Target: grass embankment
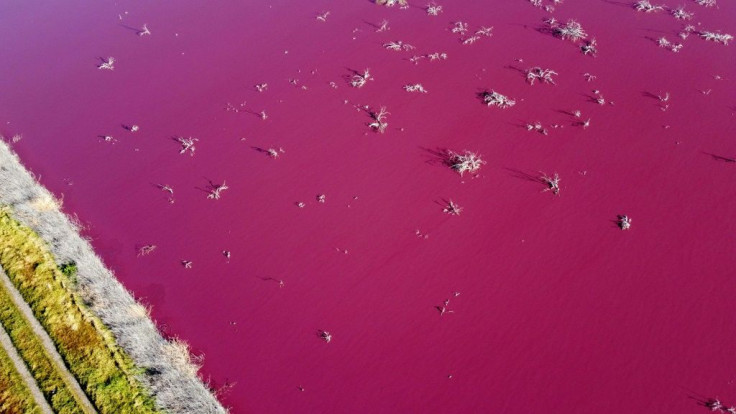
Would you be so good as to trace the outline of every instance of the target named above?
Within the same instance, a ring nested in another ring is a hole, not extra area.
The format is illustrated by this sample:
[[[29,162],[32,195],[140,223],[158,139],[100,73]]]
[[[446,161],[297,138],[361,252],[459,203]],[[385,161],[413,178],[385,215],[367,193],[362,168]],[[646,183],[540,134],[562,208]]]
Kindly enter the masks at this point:
[[[10,208],[0,208],[0,264],[33,311],[36,317],[52,339],[69,369],[100,413],[156,413],[154,400],[138,379],[140,370],[115,342],[113,335],[91,311],[83,304],[81,299],[74,291],[74,266],[64,266],[64,271],[56,264],[45,243],[38,235],[12,218]]]
[[[4,287],[0,284],[0,320],[19,354],[26,364],[42,392],[54,411],[58,413],[80,413],[84,412],[65,382],[57,367],[46,352],[40,340],[35,334],[29,324],[15,305]],[[21,384],[21,380],[15,384]]]
[[[36,403],[29,389],[16,369],[14,364],[2,346],[0,346],[0,412],[10,414],[36,414],[41,413],[40,407]]]

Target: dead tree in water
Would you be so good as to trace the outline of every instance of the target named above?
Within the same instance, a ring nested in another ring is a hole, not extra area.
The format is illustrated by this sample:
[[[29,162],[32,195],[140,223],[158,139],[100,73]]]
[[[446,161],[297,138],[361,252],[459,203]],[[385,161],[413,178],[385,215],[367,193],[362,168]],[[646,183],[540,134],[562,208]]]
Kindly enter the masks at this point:
[[[383,20],[382,20],[380,25],[376,30],[376,32],[384,32],[390,30],[389,23],[389,21],[385,19]]]
[[[327,331],[322,330],[318,330],[317,333],[318,337],[320,338],[327,343],[328,343],[331,341],[332,337],[331,333]]]
[[[454,313],[454,311],[448,309],[449,305],[450,299],[446,299],[443,303],[443,305],[438,306],[434,307],[440,312],[440,316],[444,315],[446,313]]]
[[[209,199],[220,199],[221,197],[221,192],[226,190],[230,188],[227,186],[225,181],[224,180],[222,184],[215,185],[211,185],[210,187],[210,191],[207,197]]]
[[[426,56],[430,61],[441,60],[446,60],[448,56],[446,53],[442,52],[437,52],[426,55]]]
[[[449,200],[446,207],[443,210],[444,213],[457,216],[462,212],[463,208],[458,205],[451,200]]]
[[[163,191],[168,193],[170,194],[169,201],[169,202],[173,204],[174,202],[174,196],[173,198],[174,191],[172,187],[168,185],[157,184],[159,185],[156,186]]]
[[[428,15],[433,16],[437,16],[441,13],[443,8],[441,5],[437,5],[433,3],[430,4],[426,6],[426,11]]]
[[[143,24],[142,28],[137,32],[138,36],[141,36],[150,35],[151,33],[148,27],[147,28],[147,24]]]
[[[380,133],[384,133],[388,125],[386,118],[390,113],[386,111],[386,107],[382,106],[378,112],[373,111],[369,112],[371,117],[374,121],[368,124],[369,127],[376,131]]]
[[[594,57],[596,56],[598,52],[597,47],[597,42],[595,38],[592,39],[581,46],[581,51],[582,51],[584,55],[589,55],[589,54]]]
[[[113,57],[108,57],[107,60],[102,59],[102,61],[97,67],[102,70],[114,70],[115,58]]]
[[[186,138],[182,137],[176,137],[176,141],[180,143],[182,147],[179,154],[183,154],[189,152],[192,157],[196,150],[195,146],[195,142],[197,142],[199,138],[190,137]]]
[[[528,131],[536,131],[542,134],[543,135],[548,135],[549,133],[547,129],[543,127],[542,123],[538,121],[533,122],[535,123],[530,123],[526,124],[526,127]]]
[[[403,88],[408,92],[413,92],[428,93],[428,91],[424,88],[422,84],[418,83],[416,84],[409,84],[404,86]]]
[[[370,73],[370,69],[366,68],[362,73],[355,72],[351,79],[350,83],[352,87],[360,88],[364,86],[368,81],[373,79]]]
[[[560,189],[559,185],[560,179],[556,172],[551,178],[544,173],[540,173],[542,174],[540,178],[547,186],[542,192],[551,191],[555,195],[559,195]]]
[[[153,252],[157,247],[156,245],[147,245],[140,247],[138,250],[138,256],[145,256]]]
[[[326,22],[327,18],[330,14],[330,11],[327,11],[320,14],[316,17],[316,20],[324,22]]]
[[[691,33],[695,32],[695,26],[691,25],[686,25],[683,29],[683,30],[678,33],[678,35],[681,39],[686,40],[689,36]]]
[[[173,188],[171,187],[172,186],[159,184],[159,185],[156,186],[163,191],[167,192],[173,196],[174,192]]]

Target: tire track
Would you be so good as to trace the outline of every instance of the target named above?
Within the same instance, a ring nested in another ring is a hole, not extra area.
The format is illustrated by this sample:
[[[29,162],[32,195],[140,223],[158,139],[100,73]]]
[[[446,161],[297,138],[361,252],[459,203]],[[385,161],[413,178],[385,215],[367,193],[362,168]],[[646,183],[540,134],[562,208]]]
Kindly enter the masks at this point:
[[[80,405],[87,414],[96,414],[97,411],[86,395],[73,375],[69,371],[48,334],[36,319],[31,309],[14,286],[2,268],[0,268],[0,287],[6,290],[14,304],[20,311],[41,343],[60,374]],[[16,352],[14,347],[12,347],[13,352]]]
[[[34,379],[32,375],[28,370],[24,362],[13,345],[11,339],[1,324],[0,327],[0,346],[2,346],[12,362],[16,370],[30,391],[33,398],[43,414],[52,414],[54,413]]]

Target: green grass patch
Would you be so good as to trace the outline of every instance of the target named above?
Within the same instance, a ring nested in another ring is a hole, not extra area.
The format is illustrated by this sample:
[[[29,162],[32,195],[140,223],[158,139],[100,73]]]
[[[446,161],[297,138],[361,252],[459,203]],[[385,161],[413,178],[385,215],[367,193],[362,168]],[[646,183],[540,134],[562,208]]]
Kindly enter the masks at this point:
[[[56,413],[83,413],[82,409],[67,386],[57,368],[48,355],[39,339],[33,332],[32,328],[15,305],[5,288],[0,285],[0,320],[18,352],[36,381],[44,396]]]
[[[0,346],[0,412],[10,414],[37,414],[41,413],[41,409],[36,403],[29,388],[27,387],[20,374],[15,368],[14,364],[2,346]]]
[[[44,241],[30,229],[12,218],[10,208],[0,208],[0,264],[33,311],[36,317],[52,339],[69,369],[76,378],[95,406],[102,413],[156,413],[154,400],[138,379],[141,371],[116,343],[111,331],[86,307],[74,290],[75,265],[58,266]]]

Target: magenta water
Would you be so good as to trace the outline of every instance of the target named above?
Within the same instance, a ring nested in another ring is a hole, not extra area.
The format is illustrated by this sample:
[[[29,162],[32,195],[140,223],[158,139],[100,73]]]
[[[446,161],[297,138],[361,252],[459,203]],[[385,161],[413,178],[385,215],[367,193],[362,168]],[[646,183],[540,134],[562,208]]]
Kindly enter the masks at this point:
[[[694,20],[679,22],[667,12],[637,13],[628,2],[567,0],[551,15],[523,0],[446,2],[440,16],[428,16],[419,2],[406,10],[382,8],[368,1],[344,2],[251,1],[247,2],[6,2],[0,6],[3,66],[0,78],[0,130],[7,138],[22,133],[14,148],[43,184],[64,200],[64,211],[78,216],[98,253],[136,297],[152,307],[152,315],[165,334],[186,340],[205,361],[201,373],[235,413],[353,412],[496,413],[566,413],[707,412],[700,402],[714,397],[736,405],[733,308],[736,223],[735,163],[736,46],[676,36],[688,22],[698,30],[736,32],[736,5],[723,0],[714,9],[684,2]],[[598,57],[584,56],[577,45],[546,33],[543,20],[553,16],[561,22],[575,18],[598,43]],[[478,175],[461,177],[438,161],[436,152],[445,149],[477,151],[487,162]],[[450,29],[455,21],[467,22],[470,31],[493,25],[493,36],[465,46]],[[370,130],[364,106],[388,108],[388,127],[383,135]],[[535,65],[557,71],[556,85],[526,83],[523,71]],[[477,94],[492,89],[517,100],[508,110],[484,106]],[[562,191],[556,197],[533,177],[558,172]],[[351,88],[345,78],[368,67],[375,78],[362,88]],[[197,136],[196,155],[180,154],[176,136]],[[220,200],[207,199],[208,180],[229,185]],[[383,43],[400,40],[416,47],[414,51],[385,51]],[[447,60],[410,62],[411,56],[447,52]],[[444,202],[451,199],[464,208],[460,216],[443,214]],[[678,53],[656,46],[659,37],[684,44]],[[618,214],[632,217],[632,229],[623,232],[615,225]],[[98,70],[99,58],[115,57],[114,71]],[[402,86],[421,82],[428,94],[405,92]],[[527,131],[526,124],[540,121],[550,134]],[[138,258],[139,246],[156,244],[154,253]],[[332,333],[329,344],[317,337],[318,329]],[[172,186],[174,204],[157,184]],[[277,160],[260,151],[283,148]],[[603,106],[595,102],[595,89],[606,99]],[[136,35],[145,22],[152,35]],[[385,18],[391,30],[375,32]],[[448,298],[450,314],[437,311]],[[325,23],[315,17],[330,10]],[[269,84],[260,94],[253,85]],[[134,134],[122,126],[140,126]]]

